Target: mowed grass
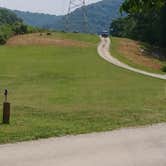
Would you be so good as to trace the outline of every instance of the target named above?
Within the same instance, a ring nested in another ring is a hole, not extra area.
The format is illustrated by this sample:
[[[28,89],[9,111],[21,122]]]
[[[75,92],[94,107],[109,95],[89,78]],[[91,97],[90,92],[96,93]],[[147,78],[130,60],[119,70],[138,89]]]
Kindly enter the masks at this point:
[[[100,40],[95,36],[71,34],[71,38],[82,41],[92,42],[94,45],[85,48],[83,47],[37,46],[0,46],[0,78],[1,104],[3,101],[3,89],[8,88],[9,92],[9,100],[12,106],[11,113],[11,121],[10,125],[6,125],[0,124],[0,143],[4,143],[28,140],[73,134],[77,134],[103,131],[107,131],[123,127],[144,125],[153,123],[166,122],[166,81],[144,76],[125,70],[116,67],[107,62],[99,57],[96,50],[97,42]],[[68,38],[70,34],[63,34],[63,38]],[[2,112],[2,103],[1,108],[0,112]]]

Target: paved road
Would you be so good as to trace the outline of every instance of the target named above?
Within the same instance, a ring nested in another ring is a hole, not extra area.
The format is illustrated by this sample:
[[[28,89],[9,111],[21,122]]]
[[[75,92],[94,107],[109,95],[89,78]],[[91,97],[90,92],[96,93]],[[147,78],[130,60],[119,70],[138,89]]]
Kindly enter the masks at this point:
[[[166,75],[158,74],[156,74],[148,72],[141,70],[131,67],[128,65],[121,62],[112,56],[111,55],[109,50],[110,46],[110,42],[111,43],[109,38],[101,38],[101,41],[98,47],[98,51],[99,55],[107,61],[119,67],[124,68],[131,71],[139,73],[145,75],[152,77],[166,80]]]
[[[101,133],[88,134],[76,136],[70,136],[59,138],[54,138],[43,140],[14,144],[0,145],[0,166],[166,166],[166,124],[159,124],[150,127],[140,128],[135,128],[123,129],[111,132]]]

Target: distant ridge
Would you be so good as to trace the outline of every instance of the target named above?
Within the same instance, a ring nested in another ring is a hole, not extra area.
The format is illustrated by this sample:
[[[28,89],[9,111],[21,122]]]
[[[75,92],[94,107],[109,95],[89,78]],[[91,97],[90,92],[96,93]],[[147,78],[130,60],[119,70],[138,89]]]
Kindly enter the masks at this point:
[[[105,0],[86,6],[86,8],[88,17],[90,33],[97,33],[103,30],[104,29],[108,29],[113,19],[115,19],[120,16],[119,12],[119,8],[123,1],[124,0]],[[60,30],[64,30],[64,17],[66,16],[59,16],[47,14],[37,13],[26,12],[18,11],[14,11],[17,15],[18,16],[24,20],[24,22],[30,25],[43,28],[50,29]],[[82,25],[78,23],[81,18],[81,11],[82,10],[78,9],[71,13],[70,21],[71,23],[71,29],[70,27],[69,31],[75,31],[80,32],[81,28]]]
[[[53,28],[53,25],[57,22],[59,22],[62,17],[63,16],[59,16],[48,14],[38,13],[26,12],[22,11],[14,10],[14,13],[19,17],[23,19],[24,23],[34,26],[42,28]]]

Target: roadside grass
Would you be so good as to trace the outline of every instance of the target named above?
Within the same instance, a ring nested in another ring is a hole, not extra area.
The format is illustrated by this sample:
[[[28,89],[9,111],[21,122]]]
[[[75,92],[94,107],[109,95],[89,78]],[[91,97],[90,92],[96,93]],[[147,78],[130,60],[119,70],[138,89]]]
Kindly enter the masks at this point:
[[[116,58],[125,63],[133,67],[144,70],[150,72],[162,74],[166,74],[165,73],[163,70],[163,69],[166,65],[166,61],[164,60],[162,60],[162,61],[157,58],[153,57],[152,53],[148,51],[149,47],[150,46],[145,43],[137,42],[133,40],[124,38],[112,37],[111,38],[112,43],[111,48],[112,56],[116,57]]]
[[[62,136],[72,134],[78,134],[111,130],[124,127],[144,125],[163,122],[166,122],[166,84],[164,80],[156,79],[138,74],[118,68],[114,66],[102,59],[97,55],[96,46],[99,40],[96,36],[80,35],[70,34],[73,39],[82,41],[89,40],[96,44],[93,46],[85,48],[79,47],[72,47],[44,46],[43,47],[37,46],[0,46],[0,78],[1,104],[3,101],[3,89],[8,88],[9,92],[9,100],[12,106],[11,113],[11,121],[10,125],[4,125],[0,124],[0,143],[4,143],[30,140],[55,136]],[[63,34],[63,38],[68,38],[68,34]],[[0,106],[2,114],[2,103]]]

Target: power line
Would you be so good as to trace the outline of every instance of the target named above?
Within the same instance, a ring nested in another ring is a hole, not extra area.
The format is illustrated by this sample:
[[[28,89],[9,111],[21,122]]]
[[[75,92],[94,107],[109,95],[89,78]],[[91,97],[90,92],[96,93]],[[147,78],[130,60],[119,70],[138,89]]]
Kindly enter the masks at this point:
[[[88,33],[88,18],[86,8],[86,1],[84,0],[71,0],[69,1],[68,12],[65,18],[65,30],[68,31],[77,31],[85,33]],[[75,20],[73,13],[74,9],[75,10],[79,8],[80,10],[80,20]]]

